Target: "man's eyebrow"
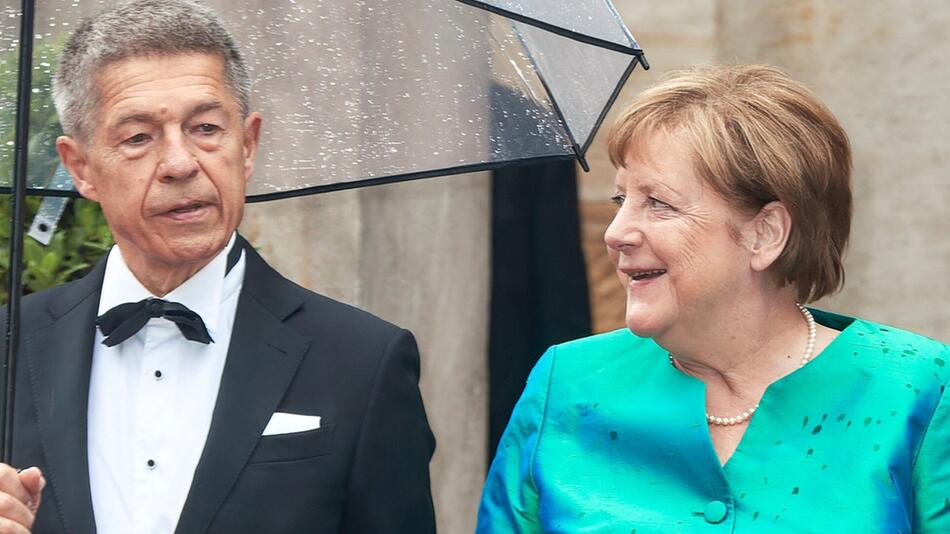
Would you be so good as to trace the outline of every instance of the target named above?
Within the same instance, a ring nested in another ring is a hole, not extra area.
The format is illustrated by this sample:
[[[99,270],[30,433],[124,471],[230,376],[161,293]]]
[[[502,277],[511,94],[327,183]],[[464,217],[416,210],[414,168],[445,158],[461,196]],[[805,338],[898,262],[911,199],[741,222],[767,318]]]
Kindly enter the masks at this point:
[[[161,121],[155,115],[149,112],[133,112],[122,116],[116,122],[116,126],[121,126],[128,123],[137,122],[152,124],[156,124]],[[219,101],[210,101],[197,104],[189,111],[189,116],[197,115],[205,112],[223,108],[223,102]]]
[[[222,108],[224,103],[220,101],[211,101],[207,102],[200,103],[193,107],[188,115],[192,116],[203,113],[209,111]]]
[[[121,126],[128,123],[137,122],[152,124],[154,124],[158,122],[157,118],[152,114],[147,112],[134,112],[121,116],[116,122],[116,126]]]

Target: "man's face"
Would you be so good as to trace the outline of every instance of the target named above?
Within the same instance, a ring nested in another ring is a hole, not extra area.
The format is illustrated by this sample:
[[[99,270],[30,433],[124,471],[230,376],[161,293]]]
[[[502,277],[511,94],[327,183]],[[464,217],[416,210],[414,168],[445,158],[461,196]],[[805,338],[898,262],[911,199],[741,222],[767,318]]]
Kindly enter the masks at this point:
[[[133,271],[154,273],[185,268],[194,272],[209,261],[225,246],[242,218],[246,183],[252,172],[261,119],[255,112],[242,121],[238,104],[225,84],[222,58],[207,53],[156,57],[135,57],[105,66],[97,76],[100,101],[88,139],[82,142],[63,136],[56,142],[62,161],[70,171],[81,195],[100,203],[123,257]]]

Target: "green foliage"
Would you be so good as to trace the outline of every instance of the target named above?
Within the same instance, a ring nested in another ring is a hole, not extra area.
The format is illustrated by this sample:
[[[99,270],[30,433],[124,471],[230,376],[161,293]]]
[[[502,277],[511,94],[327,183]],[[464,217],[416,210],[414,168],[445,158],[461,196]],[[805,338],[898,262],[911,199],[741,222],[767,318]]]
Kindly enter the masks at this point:
[[[25,294],[49,288],[79,277],[95,263],[98,259],[113,243],[112,237],[98,204],[82,199],[71,200],[49,245],[45,246],[30,237],[24,238],[24,261],[23,282]],[[9,268],[10,210],[9,195],[1,195],[0,200],[0,280],[4,281],[0,292],[0,300],[6,302],[6,283]],[[40,198],[30,196],[27,200],[27,222],[31,221],[39,206]]]
[[[71,200],[49,245],[45,246],[28,237],[24,239],[24,265],[23,277],[24,293],[39,291],[81,276],[112,245],[112,237],[98,204],[83,200]],[[47,184],[54,173],[59,161],[55,148],[55,140],[62,132],[52,99],[51,88],[52,66],[62,43],[48,41],[34,46],[34,58],[33,62],[28,165],[29,187],[41,187]],[[17,71],[18,58],[16,49],[0,52],[0,186],[10,186],[13,177]],[[0,295],[0,301],[6,302],[8,277],[11,205],[9,195],[0,195]],[[27,197],[26,228],[30,224],[41,202],[40,197]]]

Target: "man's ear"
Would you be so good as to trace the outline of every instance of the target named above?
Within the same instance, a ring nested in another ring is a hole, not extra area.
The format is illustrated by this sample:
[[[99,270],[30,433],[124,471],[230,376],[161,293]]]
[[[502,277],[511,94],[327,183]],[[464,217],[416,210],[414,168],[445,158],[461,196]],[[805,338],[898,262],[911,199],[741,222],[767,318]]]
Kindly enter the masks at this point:
[[[783,203],[779,201],[773,201],[762,207],[755,217],[746,224],[744,230],[746,246],[751,254],[750,259],[752,269],[759,272],[765,271],[773,264],[783,251],[789,238],[792,226],[791,217]]]
[[[243,138],[244,158],[245,180],[249,180],[253,172],[256,154],[259,144],[259,138],[262,121],[261,113],[253,112],[244,121]]]
[[[62,163],[69,172],[78,192],[84,197],[90,200],[98,201],[98,192],[93,183],[89,181],[87,160],[85,152],[78,142],[73,138],[69,136],[59,136],[56,141],[56,148]]]

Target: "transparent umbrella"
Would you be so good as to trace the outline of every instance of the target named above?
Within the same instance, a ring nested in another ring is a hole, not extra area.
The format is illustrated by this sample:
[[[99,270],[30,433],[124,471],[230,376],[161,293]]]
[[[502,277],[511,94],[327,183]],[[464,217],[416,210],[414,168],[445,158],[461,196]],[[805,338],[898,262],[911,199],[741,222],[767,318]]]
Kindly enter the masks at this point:
[[[253,108],[264,113],[265,123],[257,169],[248,190],[248,201],[260,201],[372,185],[491,169],[510,164],[574,158],[586,169],[585,155],[606,112],[637,64],[648,68],[642,51],[608,0],[365,0],[251,0],[247,1],[209,0],[230,26],[246,56],[254,79]],[[20,265],[23,192],[50,197],[76,196],[66,173],[58,165],[53,142],[60,133],[48,83],[60,48],[77,21],[108,4],[103,0],[0,0],[0,192],[14,192],[10,266]],[[12,409],[12,380],[7,377],[15,362],[20,284],[18,269],[10,269],[8,350],[5,413]],[[46,199],[53,214],[59,201]],[[4,454],[8,454],[9,433],[5,431]]]

